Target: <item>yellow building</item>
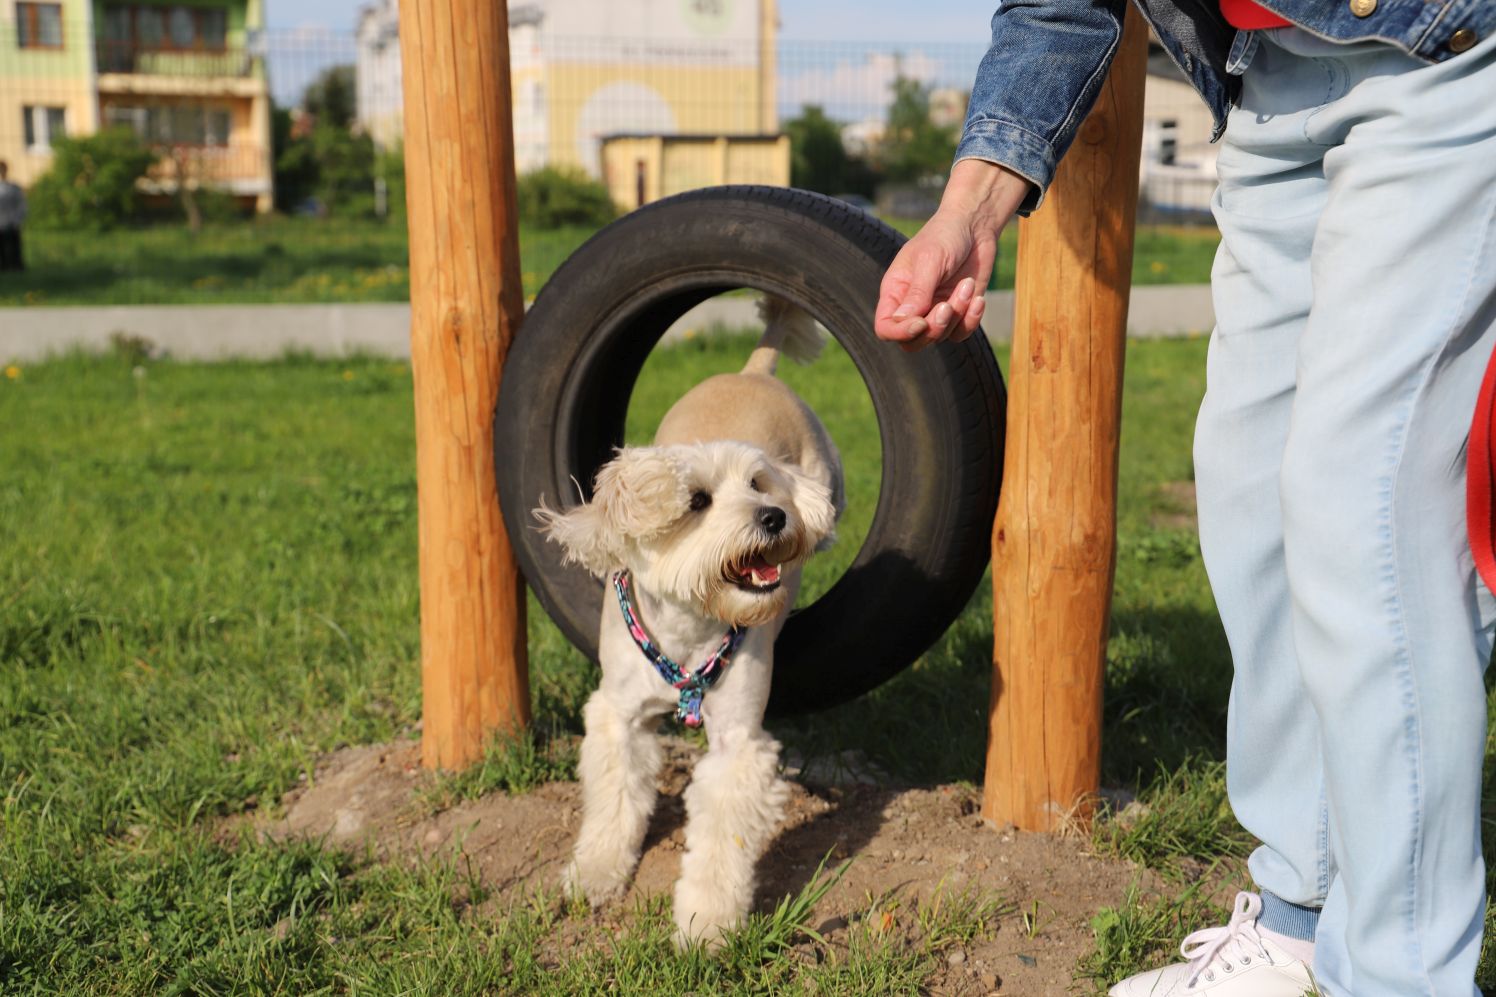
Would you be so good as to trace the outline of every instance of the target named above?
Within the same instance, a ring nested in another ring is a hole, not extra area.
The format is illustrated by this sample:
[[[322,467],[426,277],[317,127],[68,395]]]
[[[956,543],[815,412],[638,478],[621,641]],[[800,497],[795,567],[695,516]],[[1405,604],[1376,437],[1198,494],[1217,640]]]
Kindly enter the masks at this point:
[[[272,207],[273,181],[270,141],[270,101],[263,58],[253,51],[252,39],[263,24],[263,0],[189,0],[121,2],[114,0],[0,0],[0,158],[10,162],[13,180],[27,186],[50,166],[52,140],[65,135],[86,135],[106,126],[129,126],[161,154],[146,183],[147,190],[165,195],[175,194],[180,183],[226,191],[266,212]]]
[[[772,0],[512,0],[509,5],[511,76],[516,164],[520,173],[546,166],[577,168],[608,183],[623,206],[634,206],[641,141],[657,139],[658,157],[646,151],[642,158],[665,172],[646,181],[647,189],[669,192],[700,185],[690,178],[711,177],[712,181],[789,183],[788,155],[777,152],[776,61],[777,12]],[[360,12],[358,69],[359,121],[382,144],[392,144],[399,136],[399,62],[390,58],[397,26],[395,0],[378,0]],[[626,142],[629,150],[604,153],[604,144]],[[627,160],[626,178],[605,164]],[[725,163],[725,175],[707,168]],[[725,142],[728,152],[719,156],[715,150]]]
[[[791,165],[791,151],[788,135],[703,136],[681,135],[622,135],[605,136],[601,143],[602,179],[615,203],[627,211],[664,197],[703,187],[733,183],[787,186]]]
[[[11,180],[27,187],[49,165],[51,140],[67,134],[85,134],[96,130],[98,105],[91,78],[92,56],[88,25],[91,14],[91,0],[63,0],[59,3],[28,3],[15,0],[0,0],[0,159],[8,162]]]

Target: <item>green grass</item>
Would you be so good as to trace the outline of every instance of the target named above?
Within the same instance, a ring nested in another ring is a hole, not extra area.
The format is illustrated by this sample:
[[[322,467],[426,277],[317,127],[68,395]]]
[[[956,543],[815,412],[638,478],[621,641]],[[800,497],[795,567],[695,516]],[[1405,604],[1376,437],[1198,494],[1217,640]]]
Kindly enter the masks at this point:
[[[1025,897],[939,896],[914,910],[915,941],[877,934],[875,916],[856,920],[849,952],[820,946],[806,931],[804,897],[758,919],[720,960],[672,953],[667,899],[654,900],[612,924],[568,911],[544,897],[500,908],[466,867],[454,862],[377,864],[370,856],[222,834],[223,817],[272,808],[323,750],[412,734],[419,712],[414,464],[409,367],[380,360],[203,365],[68,356],[0,377],[0,747],[0,991],[25,993],[414,992],[473,993],[918,993],[946,946],[1003,924],[1021,932]],[[1221,763],[1229,658],[1177,488],[1190,479],[1190,422],[1203,387],[1203,341],[1132,343],[1129,347],[1119,514],[1119,557],[1106,690],[1104,781],[1137,790],[1148,810],[1141,818],[1101,822],[1094,847],[1160,870],[1171,893],[1101,913],[1096,951],[1078,971],[1099,986],[1167,953],[1201,918],[1224,917],[1187,884],[1218,862],[1228,872],[1250,844],[1223,804]],[[776,735],[805,755],[854,748],[899,779],[921,783],[980,780],[990,655],[989,588],[985,585],[946,636],[913,667],[863,699],[805,721],[776,724]],[[433,810],[481,792],[513,791],[572,770],[568,742],[596,673],[531,603],[530,644],[538,737],[494,747],[483,765],[439,782],[426,801]],[[865,395],[845,357],[833,352],[813,368],[788,372],[826,418],[849,464],[852,504],[843,545],[819,566],[811,584],[823,587],[851,554],[872,507],[879,455]],[[685,384],[741,361],[743,340],[696,340],[652,357],[630,413],[630,436],[639,439]]]
[[[195,235],[180,225],[127,229],[97,235],[29,228],[24,237],[29,270],[20,275],[0,274],[0,307],[31,305],[79,305],[345,302],[409,300],[409,277],[406,233],[401,219],[378,222],[277,217],[209,225]],[[1139,229],[1133,280],[1141,284],[1206,282],[1218,236],[1213,229],[1146,227]],[[592,233],[583,227],[548,231],[520,229],[524,294],[534,295],[562,261]],[[993,287],[1011,288],[1016,257],[1016,228],[1004,234]],[[909,234],[918,229],[918,222],[895,220],[895,226]]]
[[[408,249],[403,219],[365,222],[278,217],[209,225],[195,235],[182,226],[145,227],[94,234],[29,229],[24,236],[28,270],[21,274],[0,274],[0,306],[348,302],[401,302],[409,300]],[[566,257],[592,233],[589,229],[532,230],[521,228],[524,294],[532,296]]]

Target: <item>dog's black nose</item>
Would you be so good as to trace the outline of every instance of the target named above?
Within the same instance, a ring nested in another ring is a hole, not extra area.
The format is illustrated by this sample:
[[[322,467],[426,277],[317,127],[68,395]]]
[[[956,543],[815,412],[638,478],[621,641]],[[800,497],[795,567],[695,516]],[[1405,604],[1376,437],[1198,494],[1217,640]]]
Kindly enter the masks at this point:
[[[772,535],[776,535],[783,530],[786,523],[786,516],[783,510],[777,507],[771,507],[765,506],[758,509],[758,521],[765,530]]]

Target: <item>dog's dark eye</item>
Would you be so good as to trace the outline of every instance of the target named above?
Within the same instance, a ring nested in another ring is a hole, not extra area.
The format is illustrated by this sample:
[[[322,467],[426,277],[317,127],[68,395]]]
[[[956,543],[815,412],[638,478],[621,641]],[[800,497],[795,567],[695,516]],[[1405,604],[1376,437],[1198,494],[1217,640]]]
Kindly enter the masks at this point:
[[[711,505],[712,499],[711,495],[707,492],[698,490],[692,494],[689,507],[691,511],[696,512],[702,511]]]
[[[750,480],[750,486],[753,491],[761,493],[763,489],[758,478],[756,477]]]

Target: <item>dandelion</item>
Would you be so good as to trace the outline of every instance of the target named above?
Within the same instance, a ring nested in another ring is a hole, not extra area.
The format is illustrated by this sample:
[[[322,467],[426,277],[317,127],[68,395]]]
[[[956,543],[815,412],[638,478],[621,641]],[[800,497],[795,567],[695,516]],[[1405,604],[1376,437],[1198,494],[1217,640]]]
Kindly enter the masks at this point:
[[[19,379],[21,375],[21,371],[20,367],[12,364],[5,367],[4,374],[7,379],[13,381]]]
[[[1162,261],[1155,260],[1150,265],[1151,272],[1155,274],[1162,274],[1168,271],[1169,268],[1168,264]]]
[[[353,380],[355,376],[353,371],[345,369],[342,373],[342,378],[345,382]]]

